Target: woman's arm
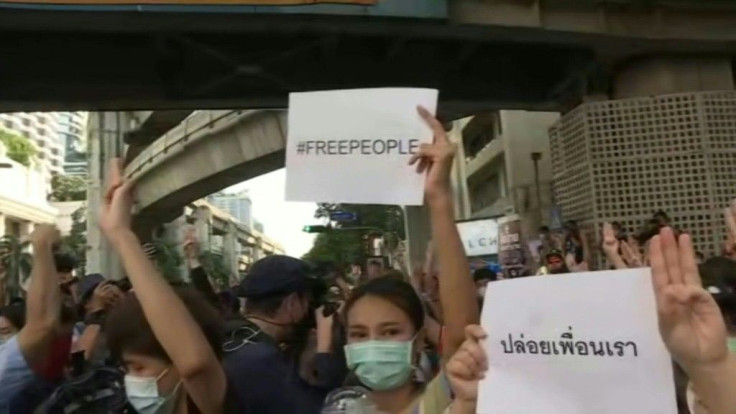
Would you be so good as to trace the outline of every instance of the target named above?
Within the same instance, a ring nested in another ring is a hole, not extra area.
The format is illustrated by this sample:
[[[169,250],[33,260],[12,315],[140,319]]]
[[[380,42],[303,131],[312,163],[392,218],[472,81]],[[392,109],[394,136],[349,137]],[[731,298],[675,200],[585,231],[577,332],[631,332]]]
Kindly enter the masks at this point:
[[[434,132],[434,144],[424,144],[412,158],[411,163],[419,161],[418,172],[428,171],[425,186],[425,197],[429,206],[432,231],[432,238],[435,242],[439,274],[439,294],[443,312],[442,318],[445,329],[443,357],[450,358],[465,340],[465,326],[479,322],[479,314],[475,286],[470,274],[470,267],[455,223],[454,208],[451,192],[450,175],[452,165],[456,152],[456,146],[450,142],[441,124],[425,108],[419,108],[419,113]]]
[[[173,289],[168,284],[145,254],[138,239],[131,229],[132,184],[122,180],[120,164],[118,160],[111,168],[112,183],[106,195],[100,216],[100,221],[102,229],[120,257],[149,324],[156,338],[166,352],[180,376],[188,395],[202,413],[222,413],[226,389],[226,378],[220,363],[197,323]]]

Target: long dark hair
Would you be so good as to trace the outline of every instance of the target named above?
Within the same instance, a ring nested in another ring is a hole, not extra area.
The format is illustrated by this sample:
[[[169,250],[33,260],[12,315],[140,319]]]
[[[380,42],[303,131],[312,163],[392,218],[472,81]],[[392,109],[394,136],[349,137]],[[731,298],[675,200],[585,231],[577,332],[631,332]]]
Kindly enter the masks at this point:
[[[352,292],[344,307],[344,319],[347,326],[347,316],[352,308],[358,300],[366,296],[373,296],[381,298],[390,302],[405,312],[410,319],[415,330],[418,331],[423,328],[425,315],[422,303],[414,288],[408,283],[394,277],[386,277],[384,276],[370,281],[357,287]]]

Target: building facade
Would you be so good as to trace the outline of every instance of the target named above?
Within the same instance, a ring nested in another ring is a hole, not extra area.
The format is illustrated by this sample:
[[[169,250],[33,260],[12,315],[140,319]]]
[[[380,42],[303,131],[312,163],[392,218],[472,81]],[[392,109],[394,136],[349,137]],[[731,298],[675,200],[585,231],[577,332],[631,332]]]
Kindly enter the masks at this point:
[[[208,197],[208,201],[221,210],[228,213],[239,222],[244,224],[249,228],[253,228],[254,222],[252,214],[252,202],[246,190],[238,193],[218,193]]]
[[[60,112],[58,115],[58,131],[59,137],[64,146],[64,157],[63,170],[66,175],[79,176],[87,176],[88,170],[86,132],[88,117],[88,112]]]
[[[46,201],[46,192],[47,186],[45,174],[37,169],[26,167],[6,157],[6,148],[0,143],[0,196],[0,235],[10,235],[20,238],[24,238],[32,232],[34,225],[44,223],[56,223],[58,211]]]
[[[534,112],[514,110],[503,110],[477,115],[461,124],[463,165],[462,174],[467,194],[467,205],[463,207],[465,219],[491,217],[515,214],[528,217],[536,227],[546,221],[552,206],[552,173],[548,130],[559,118],[559,114],[551,112]]]
[[[728,59],[709,58],[695,59],[679,59],[671,57],[652,57],[635,61],[621,69],[613,81],[611,94],[595,101],[585,102],[564,115],[550,131],[556,197],[565,219],[575,219],[580,223],[591,246],[600,245],[600,232],[604,222],[618,221],[631,233],[636,231],[659,210],[663,211],[671,218],[674,225],[691,235],[696,249],[707,257],[719,253],[726,235],[722,211],[736,195],[736,144],[736,91],[731,63]],[[605,265],[598,249],[592,249],[595,261],[599,268]]]
[[[54,174],[62,174],[64,162],[64,145],[60,138],[58,131],[59,127],[59,113],[51,112],[35,112],[33,113],[0,113],[0,125],[7,129],[26,137],[35,145],[38,151],[36,157],[37,161],[49,177]]]

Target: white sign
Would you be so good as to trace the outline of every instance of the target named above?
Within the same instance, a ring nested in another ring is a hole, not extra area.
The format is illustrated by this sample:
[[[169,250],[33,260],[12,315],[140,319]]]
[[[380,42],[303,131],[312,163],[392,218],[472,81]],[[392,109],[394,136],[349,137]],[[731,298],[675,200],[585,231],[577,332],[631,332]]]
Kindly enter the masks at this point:
[[[478,220],[458,222],[457,227],[464,246],[466,255],[470,257],[477,256],[498,254],[498,221],[495,219],[481,219]]]
[[[432,143],[432,131],[416,111],[419,104],[434,114],[436,110],[438,91],[429,89],[385,88],[299,93],[290,94],[288,121],[286,199],[290,201],[305,201],[347,203],[417,205],[423,205],[424,175],[416,173],[415,166],[408,166],[409,159],[422,143]]]
[[[485,344],[490,366],[486,379],[481,381],[478,414],[512,413],[517,414],[618,414],[627,413],[672,414],[677,413],[671,359],[659,335],[654,295],[649,268],[629,270],[577,273],[561,275],[529,277],[495,282],[487,291],[482,316],[482,324],[489,336]]]

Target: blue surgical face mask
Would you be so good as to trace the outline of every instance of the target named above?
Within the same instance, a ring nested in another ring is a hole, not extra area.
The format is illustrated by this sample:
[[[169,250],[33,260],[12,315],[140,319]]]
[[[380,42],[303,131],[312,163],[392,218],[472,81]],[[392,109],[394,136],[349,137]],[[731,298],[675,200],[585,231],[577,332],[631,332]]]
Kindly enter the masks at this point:
[[[398,341],[369,341],[346,345],[345,350],[348,368],[354,371],[360,381],[366,386],[375,391],[385,391],[395,389],[405,384],[409,379],[414,370],[412,363],[412,350],[413,340],[404,342]]]
[[[170,395],[163,397],[159,395],[157,382],[168,372],[168,368],[157,377],[139,377],[131,375],[126,375],[124,379],[126,392],[128,400],[138,413],[143,414],[172,414],[175,407],[176,397],[181,381],[177,384],[174,390]]]

